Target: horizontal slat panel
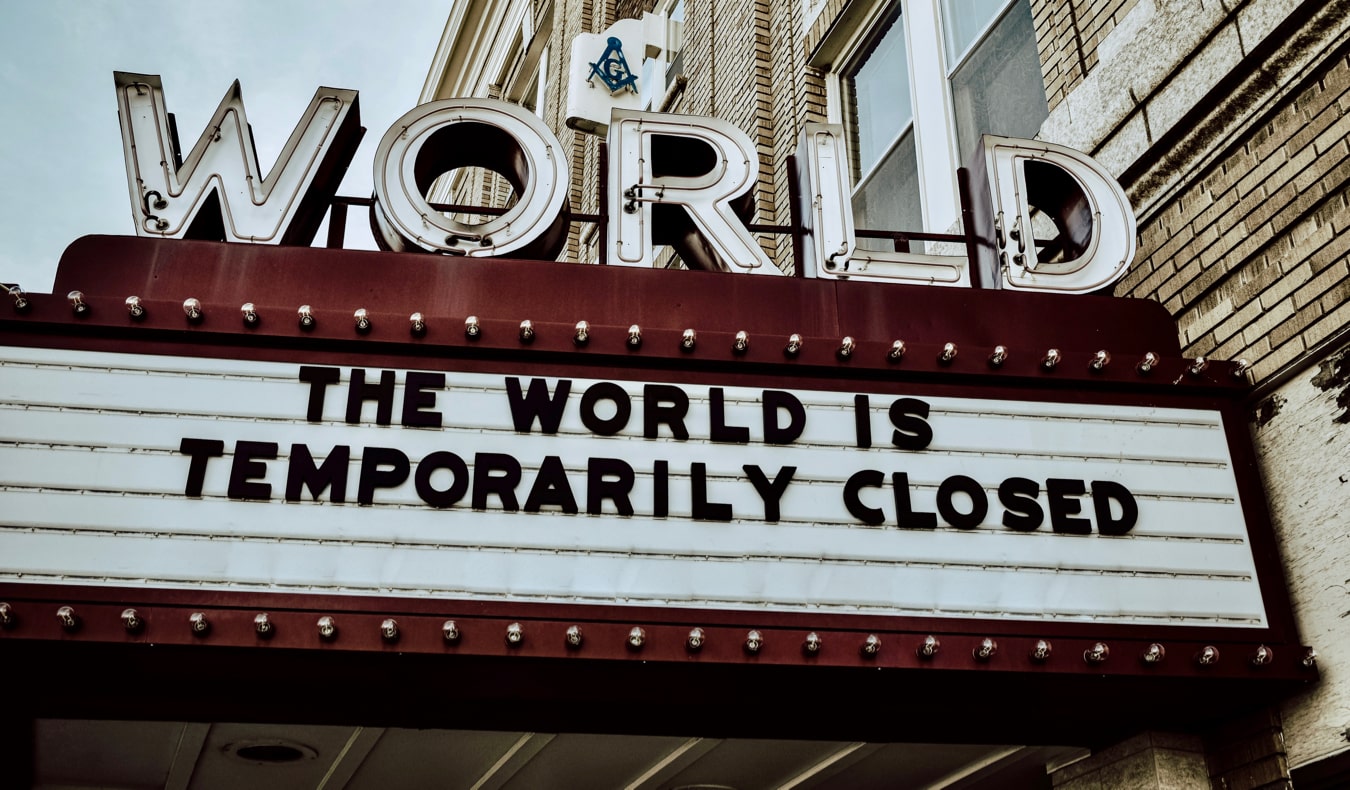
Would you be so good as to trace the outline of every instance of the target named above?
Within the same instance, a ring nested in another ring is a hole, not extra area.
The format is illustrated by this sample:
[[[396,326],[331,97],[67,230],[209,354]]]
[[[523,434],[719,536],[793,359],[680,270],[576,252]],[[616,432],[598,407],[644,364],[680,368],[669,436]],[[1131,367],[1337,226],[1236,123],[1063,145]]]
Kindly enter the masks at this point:
[[[1123,410],[1115,407],[923,398],[932,408],[929,421],[934,427],[934,441],[928,451],[977,452],[1004,455],[1033,448],[1038,454],[1076,457],[1127,458],[1217,463],[1226,458],[1226,443],[1216,418],[1189,410],[1148,408]],[[297,380],[299,365],[255,363],[268,376],[232,377],[193,376],[71,369],[54,365],[8,367],[0,386],[0,401],[18,404],[130,411],[137,414],[204,415],[220,418],[305,422],[310,386]],[[503,375],[448,373],[447,391],[437,391],[435,411],[441,412],[446,427],[513,432]],[[853,447],[856,431],[851,393],[799,392],[807,417],[800,445]],[[752,443],[763,441],[761,390],[725,388],[726,424],[749,428]],[[691,400],[685,423],[694,441],[708,439],[710,422],[708,386],[681,385]],[[592,380],[575,379],[559,432],[593,439],[580,420],[580,395]],[[874,447],[887,449],[891,428],[885,412],[895,396],[871,395],[870,421]],[[327,387],[323,416],[326,422],[344,422],[349,369],[342,369],[343,382]],[[633,401],[633,414],[619,438],[640,439],[642,428],[642,383],[625,383]],[[404,375],[400,372],[393,402],[395,424],[401,415]],[[376,406],[370,401],[363,406],[363,421],[374,422]],[[549,391],[556,391],[557,379],[549,379]],[[669,438],[669,428],[662,427],[660,437]],[[519,377],[527,387],[529,377]]]
[[[1250,550],[1239,541],[1060,535],[1043,530],[1029,534],[998,528],[978,532],[952,529],[914,530],[856,525],[743,522],[727,523],[629,517],[544,516],[496,511],[448,511],[243,503],[215,500],[192,502],[166,498],[115,496],[53,498],[41,493],[8,494],[7,524],[43,530],[79,530],[91,507],[98,507],[100,531],[229,539],[233,536],[280,542],[365,542],[412,548],[476,549],[485,547],[530,549],[566,553],[602,552],[635,557],[731,558],[774,557],[838,564],[994,566],[1115,573],[1252,576]]]
[[[138,453],[0,445],[0,468],[15,470],[4,475],[10,487],[129,492],[172,495],[185,493],[191,458],[176,452]],[[1044,511],[1049,502],[1043,483],[1048,478],[1082,479],[1082,475],[1098,471],[1090,480],[1119,480],[1140,501],[1141,523],[1147,527],[1157,518],[1151,504],[1168,497],[1213,502],[1215,514],[1231,514],[1233,490],[1222,486],[1222,471],[1202,469],[1192,475],[1201,482],[1213,482],[1209,489],[1197,490],[1196,481],[1143,464],[1126,470],[1118,466],[1093,470],[1089,465],[1060,462],[1022,462],[1015,471],[1042,484],[1038,501]],[[703,457],[671,453],[666,487],[671,515],[692,515],[691,464],[707,460],[707,501],[730,504],[740,518],[763,518],[764,502],[743,468],[730,466],[722,455],[712,453]],[[932,462],[888,463],[859,462],[884,473],[908,471],[911,502],[915,512],[935,512],[938,487],[946,476],[960,474],[972,477],[986,489],[989,524],[998,523],[1004,511],[998,497],[1000,467],[987,459],[938,459]],[[859,470],[799,467],[780,502],[785,520],[830,521],[851,518],[843,503],[846,475]],[[656,485],[651,477],[652,459],[626,453],[619,456],[635,467],[635,482],[629,498],[636,511],[652,513]],[[542,458],[522,455],[509,443],[482,442],[472,450],[512,454],[522,467],[521,481],[514,491],[522,507],[537,481]],[[208,460],[203,485],[204,496],[226,496],[234,458]],[[587,458],[563,455],[561,459],[572,494],[581,509],[586,508]],[[423,506],[412,473],[400,486],[375,490],[374,503]],[[284,498],[290,461],[284,458],[265,461],[265,474],[255,479],[271,486],[272,499]],[[866,505],[881,509],[889,522],[896,515],[891,479],[885,479],[884,488],[865,488],[858,496]],[[346,502],[356,503],[363,447],[353,447],[346,488]],[[763,458],[762,472],[771,480],[780,472],[777,463],[793,463],[790,453],[781,459]],[[432,486],[446,489],[452,482],[449,470],[433,474]],[[461,451],[471,479],[478,475],[472,451]],[[1092,501],[1083,498],[1080,516],[1092,514]],[[311,448],[318,462],[333,448]],[[488,507],[500,507],[495,496]],[[460,501],[470,504],[471,492]],[[408,443],[396,448],[407,452]]]
[[[315,459],[323,459],[338,446],[349,446],[353,463],[362,457],[366,446],[398,449],[414,463],[436,451],[452,451],[471,466],[477,453],[509,454],[526,469],[535,470],[546,456],[557,456],[568,471],[583,482],[588,458],[619,458],[642,473],[649,473],[659,459],[667,462],[672,475],[687,474],[695,462],[705,464],[709,476],[734,480],[745,478],[744,465],[756,465],[772,478],[782,466],[795,466],[797,485],[817,481],[840,489],[850,475],[862,470],[907,473],[913,489],[933,488],[951,475],[971,476],[993,493],[1006,476],[1025,477],[1042,483],[1049,478],[1119,481],[1137,495],[1232,499],[1235,492],[1231,470],[1209,466],[1183,466],[1137,462],[1079,461],[1030,455],[1014,460],[992,456],[835,450],[817,451],[791,447],[779,448],[755,445],[730,449],[675,442],[620,442],[554,437],[544,439],[511,434],[488,434],[410,429],[396,432],[326,429],[321,426],[289,426],[283,431],[251,428],[244,430],[183,420],[175,421],[183,431],[175,439],[170,425],[137,423],[126,427],[131,436],[144,427],[172,444],[113,448],[94,440],[67,447],[65,440],[81,441],[79,435],[58,437],[57,447],[46,447],[30,437],[21,437],[22,445],[0,443],[0,462],[18,471],[10,480],[23,485],[65,485],[81,481],[106,480],[106,485],[92,486],[168,492],[181,489],[190,460],[178,450],[182,437],[222,440],[228,458],[207,463],[207,493],[223,493],[237,440],[276,442],[279,458],[267,462],[267,480],[275,485],[284,485],[292,443],[305,444]],[[138,462],[157,466],[150,479],[137,479],[133,468],[106,470],[110,456],[137,456]],[[400,496],[381,497],[381,501],[414,501],[410,482]],[[94,477],[84,468],[91,465],[114,474],[111,478]],[[527,490],[535,475],[526,473],[522,487]]]
[[[833,613],[878,612],[962,617],[996,615],[1059,619],[1120,619],[1177,624],[1254,624],[1260,608],[1259,596],[1248,583],[1220,580],[1178,580],[1167,585],[1145,577],[1114,579],[1096,575],[894,567],[869,565],[820,570],[809,564],[776,561],[708,562],[693,564],[677,560],[655,560],[636,566],[620,556],[570,555],[550,561],[530,553],[490,551],[451,553],[423,550],[392,553],[381,547],[365,545],[311,546],[179,538],[45,534],[7,535],[8,544],[25,559],[24,578],[56,578],[69,582],[123,583],[133,580],[177,586],[242,587],[352,593],[474,597],[484,588],[498,589],[499,598],[559,602],[616,601],[629,604],[814,611]],[[651,591],[653,576],[679,580],[670,590]],[[7,560],[0,560],[0,573],[15,578]],[[331,569],[342,582],[337,585],[325,571]]]

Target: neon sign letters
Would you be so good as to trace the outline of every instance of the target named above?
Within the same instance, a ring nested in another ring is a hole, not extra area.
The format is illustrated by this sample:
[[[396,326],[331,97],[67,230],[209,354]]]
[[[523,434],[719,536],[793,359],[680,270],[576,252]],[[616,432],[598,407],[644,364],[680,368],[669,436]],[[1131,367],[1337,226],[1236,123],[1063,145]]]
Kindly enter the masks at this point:
[[[1095,162],[1079,152],[1049,143],[985,136],[977,156],[974,231],[983,240],[976,262],[961,256],[857,249],[842,126],[807,123],[796,156],[805,239],[802,264],[807,277],[878,281],[1071,293],[1099,290],[1124,275],[1136,246],[1133,213],[1121,187]],[[448,99],[417,106],[392,123],[375,155],[372,224],[378,244],[388,250],[488,257],[557,258],[566,240],[569,170],[559,139],[535,115],[515,105],[493,99]],[[319,88],[270,173],[262,177],[237,81],[188,156],[181,160],[158,76],[116,72],[116,83],[131,203],[137,235],[270,244],[308,244],[361,138],[356,91]],[[614,108],[607,129],[608,156],[605,260],[612,265],[651,267],[657,245],[672,245],[691,269],[781,275],[746,226],[754,211],[753,191],[761,161],[748,135],[724,120]],[[433,208],[426,197],[436,177],[461,167],[481,167],[504,175],[518,199],[506,212],[480,224],[466,224]]]

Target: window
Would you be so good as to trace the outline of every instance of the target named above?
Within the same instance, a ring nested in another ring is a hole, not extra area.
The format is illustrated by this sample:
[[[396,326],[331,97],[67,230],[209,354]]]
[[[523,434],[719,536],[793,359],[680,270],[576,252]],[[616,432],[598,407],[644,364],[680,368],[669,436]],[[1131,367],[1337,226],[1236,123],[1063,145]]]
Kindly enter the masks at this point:
[[[923,226],[910,90],[909,60],[905,41],[903,19],[897,14],[883,25],[879,38],[840,80],[850,124],[849,133],[855,178],[853,200],[856,226],[869,229],[917,229]],[[866,248],[888,249],[890,244],[862,238],[858,243]]]
[[[1048,108],[1035,41],[1035,32],[1029,2],[1022,0],[1010,4],[1003,0],[943,0],[944,37],[952,95],[959,154],[964,158],[974,149],[982,133],[993,133],[1026,138],[1034,136],[1048,115]]]
[[[685,0],[667,0],[658,3],[654,13],[665,18],[665,45],[659,58],[644,58],[640,79],[642,106],[646,109],[660,111],[662,102],[670,88],[683,72],[683,25],[685,18]]]
[[[862,14],[830,78],[830,121],[843,123],[849,135],[854,181],[853,203],[858,228],[944,231],[956,224],[960,209],[954,172],[971,156],[982,133],[1032,138],[1048,115],[1029,0],[877,0]],[[875,249],[889,249],[888,243],[860,242]]]

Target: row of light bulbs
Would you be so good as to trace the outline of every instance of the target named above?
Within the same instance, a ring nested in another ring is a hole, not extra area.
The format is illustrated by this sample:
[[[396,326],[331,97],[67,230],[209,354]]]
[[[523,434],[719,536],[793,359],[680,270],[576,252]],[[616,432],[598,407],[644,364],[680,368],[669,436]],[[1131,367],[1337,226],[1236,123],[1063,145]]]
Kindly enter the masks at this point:
[[[190,298],[183,302],[183,309],[189,323],[198,323],[205,317],[200,299]],[[368,333],[373,325],[369,311],[362,307],[353,313],[354,330],[362,335]],[[1011,355],[1010,348],[997,344],[986,359],[991,369],[1001,368]],[[301,305],[297,310],[297,321],[301,330],[310,331],[317,325],[311,305]],[[806,343],[802,334],[792,333],[782,351],[787,358],[797,358]],[[1111,354],[1106,350],[1098,350],[1087,363],[1089,371],[1100,374],[1111,362]],[[583,320],[576,323],[572,337],[573,343],[579,347],[588,345],[592,335],[589,323]],[[143,320],[147,313],[140,297],[130,295],[124,303],[132,320]],[[239,308],[245,327],[256,328],[261,320],[254,303],[245,303]],[[1041,356],[1040,365],[1046,371],[1056,370],[1063,358],[1060,349],[1050,348]],[[1134,366],[1140,376],[1149,375],[1162,359],[1149,351]],[[81,291],[71,291],[67,297],[76,316],[88,315],[89,307]],[[416,337],[424,336],[427,330],[427,321],[422,313],[414,312],[409,317],[409,332]],[[844,336],[834,352],[841,361],[851,358],[856,349],[856,342],[852,336]],[[476,340],[482,336],[482,326],[478,316],[468,316],[464,323],[464,335],[470,340]],[[732,342],[732,352],[741,356],[750,349],[750,337],[747,331],[737,331]],[[528,319],[520,322],[517,335],[522,344],[531,344],[537,335],[533,323]],[[937,363],[944,365],[952,364],[959,351],[955,343],[947,342],[937,356]],[[642,346],[642,328],[635,323],[628,328],[626,342],[629,348],[636,349]],[[1192,360],[1185,373],[1198,378],[1208,367],[1209,361],[1203,355]],[[680,342],[681,351],[693,351],[697,342],[697,332],[691,328],[683,331]],[[900,362],[907,350],[904,340],[895,340],[887,354],[889,362]],[[1246,359],[1237,359],[1231,372],[1233,378],[1243,380],[1251,366]],[[24,310],[28,303],[22,291],[15,286],[9,290],[16,300],[16,308]]]
[[[1106,642],[1096,642],[1081,655],[1085,663],[1096,666],[1107,663],[1111,652]],[[925,660],[933,659],[941,650],[940,639],[928,634],[915,647],[916,657]],[[998,653],[999,647],[995,639],[986,637],[971,651],[972,659],[981,662],[989,661]],[[140,633],[147,621],[133,608],[127,608],[120,615],[121,625],[128,633]],[[322,616],[315,621],[318,637],[325,642],[338,638],[337,620],[331,616]],[[63,629],[74,633],[81,624],[72,606],[65,605],[57,608],[56,617]],[[212,628],[205,612],[194,612],[187,618],[192,635],[204,638]],[[1144,664],[1157,665],[1166,659],[1166,648],[1156,641],[1147,646],[1139,657]],[[693,627],[685,638],[685,648],[692,654],[702,650],[708,638],[703,628]],[[254,630],[260,638],[270,638],[275,632],[275,625],[267,613],[259,613],[253,618]],[[379,627],[380,636],[387,643],[397,642],[402,634],[395,618],[384,618]],[[764,645],[765,638],[761,631],[753,629],[746,633],[742,646],[746,653],[758,654]],[[1036,641],[1028,656],[1035,663],[1045,663],[1051,658],[1052,648],[1050,641],[1041,639]],[[1216,646],[1206,645],[1193,658],[1198,666],[1212,666],[1220,661],[1220,652]],[[571,625],[564,631],[563,640],[567,648],[577,650],[583,648],[584,638],[580,625]],[[859,646],[860,655],[870,658],[879,654],[883,640],[875,634],[867,634]],[[1272,664],[1275,651],[1261,644],[1249,657],[1249,664],[1257,668]],[[515,647],[524,643],[524,627],[517,621],[506,626],[504,637],[507,646]],[[629,650],[641,650],[648,641],[646,629],[634,626],[625,638]],[[445,642],[453,644],[460,642],[462,632],[455,620],[445,620],[440,631]],[[818,654],[825,641],[815,632],[809,632],[802,641],[802,651],[808,655]],[[10,628],[18,621],[9,603],[0,603],[0,626]],[[1300,663],[1311,668],[1316,662],[1317,653],[1309,647]]]

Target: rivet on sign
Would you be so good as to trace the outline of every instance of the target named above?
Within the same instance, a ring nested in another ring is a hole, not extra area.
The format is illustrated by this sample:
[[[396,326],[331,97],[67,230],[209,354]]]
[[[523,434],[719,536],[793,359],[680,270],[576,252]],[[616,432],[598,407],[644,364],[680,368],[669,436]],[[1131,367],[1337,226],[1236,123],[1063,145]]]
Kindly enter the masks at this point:
[[[646,637],[646,631],[640,627],[633,627],[630,631],[627,637],[627,643],[628,647],[635,650],[642,648],[645,643]]]
[[[986,637],[980,643],[977,647],[972,650],[972,657],[978,661],[988,661],[996,654],[998,648],[997,643],[994,639]]]
[[[802,647],[805,653],[813,655],[819,652],[823,645],[823,639],[815,632],[809,632],[805,638]]]
[[[476,340],[482,333],[479,317],[471,315],[466,317],[465,322],[465,337],[470,340]]]
[[[1141,660],[1147,664],[1156,664],[1162,662],[1165,658],[1166,653],[1165,648],[1161,643],[1150,643],[1141,656]]]
[[[1046,370],[1053,370],[1060,362],[1062,358],[1061,352],[1056,348],[1049,348],[1046,352],[1041,361],[1041,366]]]
[[[444,640],[448,643],[457,643],[461,638],[461,632],[454,620],[446,620],[442,626],[442,635]]]
[[[1187,373],[1194,377],[1200,376],[1207,368],[1209,364],[1205,357],[1201,356],[1195,358],[1192,363],[1187,369]]]
[[[581,628],[577,625],[570,625],[565,632],[565,643],[568,648],[577,649],[581,647],[583,642],[583,637]]]
[[[256,327],[260,321],[260,317],[255,308],[254,304],[250,302],[242,304],[240,309],[242,320],[245,326],[249,328]]]
[[[1139,375],[1149,375],[1161,359],[1154,352],[1146,352],[1142,359],[1136,366],[1136,370]]]
[[[1251,363],[1246,358],[1240,358],[1235,361],[1233,369],[1230,374],[1236,379],[1241,380],[1245,379],[1246,374],[1251,367]]]
[[[916,650],[917,656],[924,659],[928,659],[933,657],[939,652],[940,646],[940,642],[935,636],[929,635],[924,638]]]
[[[794,333],[789,336],[787,343],[784,348],[784,355],[790,358],[796,357],[799,353],[803,344],[803,338],[800,334]]]
[[[683,331],[680,345],[682,351],[691,351],[695,348],[696,342],[696,333],[694,329],[690,328]]]
[[[845,336],[841,341],[839,346],[836,351],[836,356],[841,360],[850,358],[856,347],[855,339],[850,336]]]
[[[254,619],[254,625],[256,633],[263,638],[268,638],[272,636],[274,632],[274,626],[266,613],[258,613]]]
[[[1255,667],[1262,667],[1271,664],[1274,657],[1272,649],[1265,645],[1260,645],[1252,655],[1249,662]]]
[[[1104,642],[1096,642],[1092,647],[1084,651],[1083,656],[1084,661],[1090,664],[1100,664],[1106,661],[1109,656],[1109,648]]]
[[[321,616],[316,623],[320,639],[327,641],[336,638],[337,632],[337,627],[335,619],[330,616]]]
[[[184,301],[182,307],[188,322],[195,324],[200,322],[203,318],[204,314],[201,302],[196,298],[190,298]]]
[[[1203,666],[1210,666],[1218,663],[1220,656],[1219,650],[1215,646],[1207,645],[1197,654],[1195,659],[1197,664]]]
[[[638,324],[634,324],[629,327],[627,335],[627,346],[631,349],[638,349],[642,344],[642,333],[641,328]]]
[[[763,645],[764,640],[760,631],[756,630],[750,630],[747,634],[744,644],[745,651],[753,654],[759,652]]]
[[[210,629],[210,623],[206,616],[203,612],[194,612],[189,617],[190,629],[195,636],[205,636]]]
[[[409,316],[410,330],[410,334],[415,337],[421,337],[425,335],[427,327],[423,314],[419,312],[414,312]]]
[[[686,648],[691,652],[696,652],[702,649],[705,641],[705,633],[702,628],[696,627],[691,629],[686,639]]]
[[[936,360],[941,364],[949,364],[957,357],[957,345],[951,342],[946,342]]]
[[[388,642],[393,642],[398,640],[400,635],[398,623],[395,619],[391,618],[384,619],[380,626],[380,632],[382,639]]]
[[[1008,350],[1006,346],[997,344],[988,358],[988,362],[991,367],[996,368],[1001,367],[1008,357]]]
[[[135,321],[140,321],[146,316],[146,310],[142,303],[140,297],[134,295],[128,297],[125,301],[126,308],[131,319]]]
[[[372,324],[368,311],[364,308],[358,308],[353,315],[355,330],[359,333],[367,333],[372,329]]]
[[[527,344],[532,342],[535,336],[535,331],[531,321],[527,319],[521,321],[519,326],[518,337],[521,343]]]
[[[906,351],[906,345],[903,340],[895,340],[892,344],[891,348],[887,356],[888,361],[893,362],[899,362],[903,357]]]
[[[580,347],[588,344],[590,338],[589,333],[589,325],[587,321],[583,320],[575,324],[575,329],[573,337],[574,344]]]
[[[864,640],[860,649],[863,656],[868,658],[874,657],[879,653],[881,646],[881,639],[875,634],[868,634]]]
[[[301,306],[297,309],[297,313],[299,325],[302,330],[308,331],[314,328],[316,320],[313,315],[311,306],[307,304]]]
[[[1110,362],[1111,356],[1109,352],[1105,350],[1099,350],[1094,354],[1092,359],[1089,363],[1089,369],[1093,372],[1102,372]]]
[[[1050,642],[1040,638],[1034,645],[1029,655],[1032,661],[1040,663],[1047,661],[1050,657],[1052,653],[1052,646]]]
[[[509,646],[517,646],[521,644],[523,640],[523,629],[520,623],[514,622],[507,626],[505,637],[506,641]]]

